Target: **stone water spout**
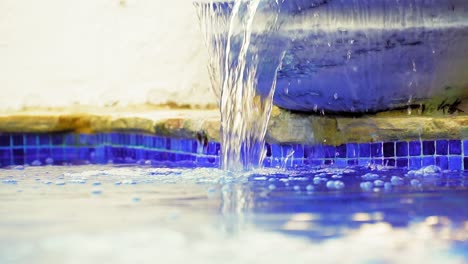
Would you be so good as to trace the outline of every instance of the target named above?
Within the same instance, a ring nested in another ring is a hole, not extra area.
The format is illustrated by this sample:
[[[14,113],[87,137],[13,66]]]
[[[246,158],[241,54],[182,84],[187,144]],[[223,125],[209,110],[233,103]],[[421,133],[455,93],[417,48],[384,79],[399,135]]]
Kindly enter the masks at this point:
[[[344,113],[356,113],[375,112],[421,104],[435,108],[442,103],[461,101],[468,99],[468,1],[462,0],[284,0],[282,4],[278,25],[279,29],[271,38],[265,48],[274,50],[278,46],[287,46],[286,51],[276,78],[277,84],[274,96],[274,104],[287,109],[307,112]],[[260,72],[256,89],[265,95],[271,86],[271,78]],[[265,69],[277,67],[276,60],[270,66],[267,58],[260,58],[260,66]],[[232,3],[219,1],[219,6],[225,9],[224,14],[228,16]],[[260,9],[256,19],[260,19],[267,11]],[[262,34],[254,29],[254,34]],[[272,70],[265,70],[269,75]]]

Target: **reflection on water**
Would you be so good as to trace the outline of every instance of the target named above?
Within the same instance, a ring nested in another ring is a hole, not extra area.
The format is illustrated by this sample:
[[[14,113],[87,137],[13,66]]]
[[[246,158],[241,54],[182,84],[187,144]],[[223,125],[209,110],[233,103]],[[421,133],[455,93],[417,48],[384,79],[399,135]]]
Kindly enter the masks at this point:
[[[467,173],[445,172],[434,166],[415,171],[409,171],[381,168],[306,168],[289,171],[274,169],[266,169],[240,175],[235,175],[216,169],[205,169],[97,166],[71,167],[48,167],[22,167],[0,171],[0,263],[90,263],[108,261],[115,263],[161,261],[165,263],[286,263],[302,263],[306,260],[316,259],[323,263],[407,263],[410,258],[412,263],[462,263],[468,261],[468,210],[465,205],[468,198]]]

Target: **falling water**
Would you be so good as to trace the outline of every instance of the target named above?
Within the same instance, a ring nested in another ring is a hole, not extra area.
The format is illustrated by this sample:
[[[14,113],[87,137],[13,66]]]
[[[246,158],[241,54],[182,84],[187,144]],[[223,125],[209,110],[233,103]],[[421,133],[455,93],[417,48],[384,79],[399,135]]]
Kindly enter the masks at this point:
[[[237,0],[233,3],[227,4],[211,1],[207,3],[196,4],[201,26],[210,57],[208,66],[212,87],[219,100],[221,115],[221,165],[223,169],[231,170],[248,169],[261,166],[266,153],[264,140],[272,107],[273,96],[276,84],[276,72],[280,67],[285,48],[279,41],[273,48],[268,46],[279,26],[280,2],[276,1],[244,0]],[[266,83],[270,86],[259,90],[258,83],[260,77]]]

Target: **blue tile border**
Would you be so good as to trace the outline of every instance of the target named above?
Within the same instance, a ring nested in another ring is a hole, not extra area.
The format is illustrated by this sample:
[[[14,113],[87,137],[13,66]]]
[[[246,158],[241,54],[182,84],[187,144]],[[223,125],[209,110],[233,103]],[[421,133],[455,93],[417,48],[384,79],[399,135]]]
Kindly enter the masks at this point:
[[[179,162],[183,161],[191,163],[195,166],[203,166],[214,167],[219,165],[220,144],[216,142],[200,142],[195,139],[170,138],[154,135],[114,132],[116,133],[84,134],[65,133],[37,134],[0,133],[0,166],[31,164],[60,164],[115,163],[146,163],[166,161]],[[468,139],[456,140],[439,139],[435,140],[398,141],[363,143],[350,143],[337,146],[323,145],[281,144],[266,144],[267,153],[264,165],[268,167],[284,167],[308,165],[319,166],[323,165],[346,166],[367,166],[371,164],[414,169],[430,165],[436,165],[445,170],[468,170]]]

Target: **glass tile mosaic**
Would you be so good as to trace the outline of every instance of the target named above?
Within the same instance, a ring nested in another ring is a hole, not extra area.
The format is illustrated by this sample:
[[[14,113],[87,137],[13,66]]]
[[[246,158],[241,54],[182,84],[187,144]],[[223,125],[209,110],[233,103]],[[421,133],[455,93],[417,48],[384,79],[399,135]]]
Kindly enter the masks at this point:
[[[124,133],[81,134],[65,133],[43,134],[16,134],[0,133],[0,166],[21,165],[73,164],[102,163],[127,163],[150,164],[161,162],[185,162],[194,166],[214,167],[219,165],[220,146],[219,142],[201,142],[195,139],[168,138],[155,135]],[[350,143],[337,146],[323,145],[279,144],[266,143],[267,154],[263,165],[269,167],[285,167],[307,165],[361,166],[378,165],[415,169],[430,165],[436,165],[445,170],[468,170],[468,139],[452,140],[439,139],[439,140],[383,142],[363,143]]]

